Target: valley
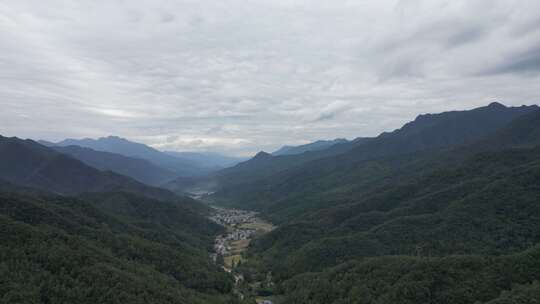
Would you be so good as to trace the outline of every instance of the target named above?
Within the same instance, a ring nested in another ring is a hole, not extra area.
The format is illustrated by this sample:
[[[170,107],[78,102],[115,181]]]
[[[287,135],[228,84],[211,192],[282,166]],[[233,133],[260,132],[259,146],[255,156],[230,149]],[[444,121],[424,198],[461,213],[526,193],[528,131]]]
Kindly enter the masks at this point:
[[[251,282],[249,291],[245,290],[245,278],[241,271],[237,271],[243,264],[248,262],[245,253],[252,241],[256,238],[261,237],[277,228],[272,224],[259,217],[257,212],[245,210],[213,207],[213,213],[208,219],[226,228],[225,233],[216,236],[214,243],[214,251],[211,255],[212,260],[217,264],[223,267],[226,272],[230,273],[234,276],[235,284],[235,293],[243,300],[247,292],[256,293],[262,283],[260,282]],[[265,298],[256,298],[257,303],[273,304],[273,302]]]
[[[339,304],[346,303],[408,304],[425,303],[512,303],[513,298],[540,298],[540,204],[540,110],[536,107],[508,107],[493,103],[474,110],[421,116],[397,130],[374,138],[345,142],[325,149],[277,156],[262,152],[250,160],[207,176],[182,177],[157,187],[151,185],[167,175],[148,161],[72,146],[67,149],[45,146],[31,140],[0,137],[0,225],[5,233],[0,258],[9,268],[0,269],[1,277],[11,285],[0,284],[0,303],[64,303],[86,298],[91,303]]]
[[[0,2],[0,106],[0,304],[526,304],[540,304],[540,66],[540,0],[416,1],[393,0],[371,1],[238,1],[58,1],[17,0]]]
[[[276,226],[258,217],[258,212],[236,209],[232,209],[213,207],[214,214],[208,219],[226,228],[226,232],[216,237],[214,244],[214,252],[212,255],[213,260],[216,261],[223,259],[223,267],[227,272],[231,272],[237,265],[243,261],[243,254],[248,247],[252,239],[265,234],[273,230]]]

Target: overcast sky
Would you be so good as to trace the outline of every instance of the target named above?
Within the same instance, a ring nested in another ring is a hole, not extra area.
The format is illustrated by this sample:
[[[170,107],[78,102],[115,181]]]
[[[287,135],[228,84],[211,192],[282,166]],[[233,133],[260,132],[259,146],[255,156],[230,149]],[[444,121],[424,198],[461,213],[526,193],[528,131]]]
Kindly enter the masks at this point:
[[[209,150],[245,155],[261,150],[271,151],[284,144],[299,144],[319,139],[366,137],[397,128],[421,113],[474,108],[496,100],[508,105],[536,104],[540,99],[540,0],[452,0],[355,1],[247,0],[184,0],[180,1],[142,0],[45,1],[5,0],[0,2],[0,135],[52,140],[116,135],[169,150]]]

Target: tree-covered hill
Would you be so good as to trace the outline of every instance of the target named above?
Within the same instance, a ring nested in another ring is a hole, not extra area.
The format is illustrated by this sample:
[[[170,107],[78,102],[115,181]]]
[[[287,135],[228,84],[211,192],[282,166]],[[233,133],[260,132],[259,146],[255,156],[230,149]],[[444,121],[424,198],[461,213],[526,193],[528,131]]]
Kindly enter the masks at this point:
[[[217,203],[230,206],[255,209],[261,209],[269,201],[264,201],[259,204],[260,195],[249,195],[257,191],[263,190],[275,194],[281,192],[268,189],[274,186],[273,180],[281,181],[299,176],[328,174],[326,171],[337,172],[343,167],[348,168],[358,162],[372,159],[454,147],[474,142],[505,126],[516,118],[536,110],[538,106],[507,107],[499,103],[493,103],[487,106],[465,111],[456,111],[433,114],[420,115],[415,120],[392,132],[386,132],[374,138],[360,138],[347,142],[339,142],[324,149],[313,150],[298,154],[273,155],[262,151],[251,159],[232,167],[221,170],[204,177],[188,178],[180,178],[168,184],[168,188],[174,191],[188,191],[193,188],[205,189],[209,192],[216,192],[213,198]],[[325,172],[314,172],[324,167]]]
[[[262,211],[265,216],[280,223],[280,227],[252,243],[249,255],[254,264],[242,266],[256,268],[261,273],[272,272],[277,291],[284,293],[290,303],[365,303],[348,293],[351,289],[360,288],[354,295],[365,294],[375,296],[365,298],[366,303],[458,303],[492,302],[500,304],[528,293],[537,293],[536,276],[528,275],[518,280],[509,279],[504,288],[508,293],[499,295],[498,281],[492,276],[484,283],[490,288],[489,297],[468,295],[457,285],[443,285],[457,279],[449,273],[454,267],[441,265],[449,255],[477,255],[478,259],[457,270],[459,276],[466,277],[469,270],[481,265],[474,262],[483,259],[495,263],[490,257],[516,254],[540,244],[540,146],[540,110],[519,117],[505,126],[478,140],[467,144],[353,161],[351,154],[320,161],[309,168],[297,168],[254,183],[237,192],[231,190],[226,194],[240,202],[251,202],[248,206]],[[394,258],[398,265],[379,268],[380,262],[368,262],[368,269],[398,274],[405,277],[408,272],[419,273],[410,278],[421,280],[418,286],[404,279],[404,286],[392,285],[399,277],[381,277],[381,283],[373,286],[363,277],[364,269],[344,279],[330,269],[348,270],[352,262],[386,256]],[[411,268],[399,268],[400,263],[415,262],[394,256],[411,256],[432,261],[433,265],[425,264],[418,270]],[[442,271],[434,286],[421,285],[436,280],[429,276],[429,267]],[[471,282],[471,289],[483,288],[482,282]],[[540,264],[537,252],[530,262]],[[515,264],[507,266],[517,272],[521,269]],[[431,302],[422,297],[426,294],[433,296]],[[449,295],[456,295],[456,302],[449,301]],[[514,290],[512,284],[526,284]]]
[[[83,199],[44,194],[22,193],[20,187],[9,192],[6,185],[0,195],[0,299],[2,303],[232,303],[233,297],[230,293],[232,286],[232,279],[209,259],[207,249],[211,244],[213,236],[222,229],[189,209],[175,203],[167,203],[121,193],[93,194]]]
[[[413,304],[422,303],[455,304],[483,303],[490,304],[529,304],[538,303],[540,296],[540,247],[535,248],[516,254],[504,256],[452,256],[440,258],[428,258],[400,256],[359,259],[319,273],[305,274],[283,283],[283,291],[287,296],[284,304],[322,304],[363,303],[390,304]]]
[[[263,254],[275,272],[286,277],[308,271],[317,271],[360,256],[371,256],[401,254],[418,254],[441,256],[451,254],[501,254],[525,249],[540,241],[540,207],[537,203],[540,199],[540,189],[537,185],[540,175],[540,149],[521,151],[509,151],[478,155],[459,167],[436,171],[419,179],[414,177],[407,181],[359,193],[355,200],[326,206],[284,225],[260,240],[253,249]]]
[[[321,193],[333,189],[348,191],[347,186],[370,182],[376,174],[378,178],[388,167],[380,164],[379,159],[390,159],[399,166],[405,161],[415,160],[418,154],[432,155],[439,151],[472,144],[506,127],[515,119],[536,111],[538,106],[506,107],[496,102],[488,106],[468,111],[459,111],[428,115],[421,115],[414,121],[391,133],[384,133],[376,138],[363,140],[359,142],[351,142],[349,149],[336,154],[324,155],[325,150],[319,152],[307,153],[300,155],[273,157],[259,155],[250,161],[222,171],[226,181],[217,183],[221,185],[213,197],[216,203],[224,205],[265,211],[277,203],[284,202],[279,208],[294,208],[294,200],[305,200],[305,196],[315,196],[318,201]],[[282,212],[272,220],[282,221],[286,214]],[[322,153],[316,158],[313,153]],[[297,211],[291,211],[291,214],[297,215]],[[394,168],[395,164],[390,165]]]

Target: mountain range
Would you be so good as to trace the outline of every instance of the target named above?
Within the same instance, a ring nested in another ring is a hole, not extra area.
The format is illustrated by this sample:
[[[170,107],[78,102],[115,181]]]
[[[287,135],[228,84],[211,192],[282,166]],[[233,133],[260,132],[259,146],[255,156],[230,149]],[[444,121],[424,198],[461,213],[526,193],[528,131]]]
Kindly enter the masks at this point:
[[[246,161],[209,154],[201,156],[188,153],[163,152],[116,137],[65,141],[55,144],[0,136],[0,276],[0,300],[9,303],[214,303],[245,304],[269,297],[276,303],[293,304],[393,303],[484,304],[534,303],[540,296],[540,111],[538,106],[506,107],[498,102],[472,110],[420,115],[399,129],[370,138],[362,137],[352,140],[321,141],[297,147],[285,147],[273,153],[261,152]],[[206,204],[253,211],[278,227],[251,240],[240,261],[228,274],[208,257],[216,237],[226,231],[208,218],[214,211]],[[184,196],[185,192],[200,194],[205,203]]]
[[[236,164],[245,159],[226,156],[217,153],[203,152],[162,152],[143,144],[132,142],[116,136],[111,136],[97,139],[68,139],[55,143],[42,140],[38,141],[42,145],[47,146],[81,161],[90,166],[103,171],[109,171],[128,176],[143,183],[154,186],[160,186],[177,178],[199,176]]]
[[[251,159],[238,165],[215,172],[204,178],[197,178],[198,183],[212,185],[208,192],[221,191],[220,200],[226,199],[226,193],[249,189],[259,180],[267,187],[265,178],[275,177],[279,180],[284,177],[279,175],[290,171],[292,175],[306,176],[302,173],[313,171],[316,168],[324,168],[328,171],[337,171],[336,165],[347,166],[352,163],[373,158],[445,148],[470,143],[497,130],[516,118],[536,110],[539,106],[507,107],[499,103],[491,103],[490,105],[468,111],[455,111],[438,114],[419,115],[415,120],[392,132],[386,132],[374,138],[358,138],[352,141],[332,145],[326,149],[305,152],[301,154],[283,155],[273,155],[265,152],[261,152]],[[186,179],[182,179],[177,183],[169,183],[169,189],[186,190]],[[258,199],[249,198],[254,204]]]
[[[86,192],[119,191],[126,191],[145,195],[160,199],[174,199],[175,195],[165,189],[151,187],[125,176],[108,171],[101,171],[95,168],[91,167],[72,157],[40,144],[31,140],[23,140],[16,138],[0,137],[0,179],[16,184],[40,189],[60,194],[71,195]]]
[[[159,186],[179,176],[172,171],[165,169],[145,159],[129,157],[120,154],[98,151],[78,146],[52,146],[54,150],[77,159],[90,166],[103,171],[111,171],[123,175],[128,176],[136,180],[149,185]]]
[[[178,176],[196,176],[205,174],[238,163],[241,159],[221,155],[216,153],[180,152],[162,152],[143,144],[130,141],[121,137],[113,136],[109,136],[96,139],[87,138],[83,139],[66,139],[56,143],[44,141],[40,141],[43,145],[60,147],[73,146],[77,146],[91,149],[96,151],[112,153],[132,158],[142,159],[147,161],[166,170],[171,171]]]
[[[66,139],[54,144],[57,146],[77,146],[89,148],[98,151],[113,153],[123,155],[128,157],[144,159],[156,165],[169,170],[180,176],[200,175],[209,172],[206,168],[199,167],[188,160],[172,156],[162,152],[143,144],[132,142],[116,136],[110,136],[97,139],[84,138],[86,139]]]
[[[164,189],[152,187],[122,175],[108,171],[101,171],[71,156],[90,157],[89,162],[93,162],[96,151],[74,146],[50,148],[30,140],[0,137],[0,230],[1,238],[0,297],[2,302],[11,303],[213,303],[236,303],[232,293],[233,279],[207,256],[216,235],[224,232],[222,227],[208,220],[210,208],[190,198],[178,196]],[[131,163],[140,170],[151,168],[148,162],[137,159]],[[100,152],[104,160],[125,162],[125,158]]]
[[[507,304],[504,299],[540,294],[538,285],[529,285],[540,278],[532,267],[514,276],[499,275],[508,258],[516,264],[538,265],[538,248],[529,250],[540,242],[540,192],[537,186],[540,176],[540,110],[537,106],[510,108],[494,102],[488,106],[472,110],[420,116],[402,128],[353,145],[348,151],[307,161],[265,174],[259,171],[272,167],[271,162],[283,164],[283,158],[262,153],[248,162],[229,169],[227,179],[235,179],[239,174],[241,183],[221,183],[209,198],[214,204],[258,211],[269,220],[279,224],[279,228],[256,240],[247,254],[248,259],[256,262],[242,266],[243,273],[248,276],[253,272],[273,274],[274,282],[280,287],[274,291],[286,298],[285,303],[346,303],[361,296],[366,297],[368,303],[415,303],[429,301],[436,303],[468,303],[496,301]],[[487,276],[481,281],[468,281],[467,274],[472,269]],[[461,280],[478,291],[473,293],[465,292],[455,280]],[[373,281],[387,289],[375,291]],[[516,273],[517,269],[511,266],[507,271]],[[249,182],[249,167],[254,172]],[[501,296],[501,290],[506,290],[509,295]],[[525,284],[521,289],[514,284]],[[408,291],[406,298],[399,296]]]

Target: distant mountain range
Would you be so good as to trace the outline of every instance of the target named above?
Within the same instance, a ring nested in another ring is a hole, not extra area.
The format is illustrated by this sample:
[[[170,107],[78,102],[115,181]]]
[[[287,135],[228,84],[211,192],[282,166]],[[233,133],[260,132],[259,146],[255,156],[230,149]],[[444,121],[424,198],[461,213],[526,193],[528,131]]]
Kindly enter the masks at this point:
[[[349,142],[345,139],[335,139],[333,140],[319,140],[312,143],[307,144],[298,146],[284,146],[278,150],[270,153],[275,156],[286,155],[290,155],[301,154],[306,152],[313,151],[323,150],[337,144],[344,144]]]
[[[77,146],[89,148],[98,151],[114,153],[130,157],[144,159],[158,166],[171,171],[180,176],[187,176],[200,175],[209,172],[208,168],[201,167],[188,160],[172,156],[162,152],[143,144],[132,142],[123,138],[112,136],[95,139],[86,138],[84,139],[67,139],[54,144],[57,146]]]
[[[503,127],[516,118],[536,110],[539,106],[507,107],[499,103],[491,103],[490,105],[467,111],[455,111],[436,114],[419,115],[415,120],[392,132],[386,132],[374,138],[358,138],[354,140],[331,145],[325,149],[309,151],[299,154],[274,155],[264,152],[258,154],[250,160],[240,163],[235,166],[218,171],[212,174],[205,179],[197,179],[201,184],[212,185],[210,192],[222,190],[222,193],[234,193],[236,188],[246,190],[259,179],[265,185],[265,179],[275,176],[279,179],[288,174],[298,174],[303,176],[308,172],[310,177],[314,168],[324,168],[329,172],[339,164],[346,164],[381,157],[406,154],[421,151],[446,148],[462,145],[473,142]],[[181,184],[187,184],[184,178],[175,187],[171,186],[170,189],[182,189]],[[250,197],[252,204],[259,200]]]
[[[372,138],[326,141],[295,147],[286,147],[273,153],[260,152],[252,158],[221,170],[214,168],[234,164],[238,159],[209,154],[163,152],[116,137],[64,141],[59,144],[0,137],[0,251],[3,257],[0,275],[10,284],[2,298],[10,302],[30,299],[35,302],[71,302],[75,299],[85,299],[93,303],[153,302],[158,303],[253,303],[256,298],[270,296],[281,303],[356,303],[359,299],[368,303],[527,303],[540,297],[540,110],[537,106],[507,107],[498,102],[472,110],[420,115],[399,129]],[[234,286],[233,277],[209,259],[208,250],[225,229],[207,220],[213,209],[195,200],[180,195],[187,190],[218,206],[259,211],[260,216],[277,225],[276,229],[252,240],[242,261],[232,272],[243,282]],[[238,299],[239,290],[248,296],[242,300]],[[148,185],[163,185],[167,190]]]
[[[191,161],[191,162],[199,167],[217,170],[233,166],[239,163],[248,159],[249,158],[242,158],[238,157],[226,156],[221,154],[209,152],[185,152],[165,151],[166,154],[179,158]]]
[[[79,160],[88,165],[103,171],[110,171],[127,176],[146,184],[155,186],[159,186],[179,176],[173,172],[158,166],[151,162],[144,159],[129,157],[119,154],[107,152],[96,151],[91,149],[78,146],[51,146],[55,150]]]
[[[160,199],[175,200],[175,195],[165,190],[151,187],[122,175],[108,171],[101,171],[82,162],[72,157],[40,144],[31,140],[24,140],[16,138],[8,138],[0,136],[0,179],[16,184],[41,189],[59,194],[70,195],[86,192],[119,191],[125,191]]]
[[[245,159],[225,156],[215,153],[177,152],[162,152],[143,144],[137,143],[115,136],[110,136],[97,139],[67,139],[56,143],[40,140],[41,144],[52,147],[58,151],[69,155],[101,170],[108,170],[131,177],[139,181],[152,185],[160,185],[177,177],[200,176],[236,164]]]

